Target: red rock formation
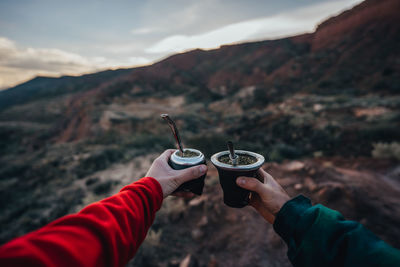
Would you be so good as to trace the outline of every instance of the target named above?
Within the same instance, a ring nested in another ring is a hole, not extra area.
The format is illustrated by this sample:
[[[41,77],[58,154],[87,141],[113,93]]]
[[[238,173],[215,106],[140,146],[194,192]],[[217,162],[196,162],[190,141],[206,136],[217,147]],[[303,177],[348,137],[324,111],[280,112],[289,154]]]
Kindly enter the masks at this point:
[[[400,24],[400,18],[399,12],[400,8],[400,0],[367,0],[350,10],[346,11],[339,15],[331,18],[320,24],[313,35],[312,46],[312,50],[315,51],[323,49],[330,48],[334,46],[348,36],[361,28],[368,28],[372,30],[376,27],[377,23],[380,28],[385,24]]]

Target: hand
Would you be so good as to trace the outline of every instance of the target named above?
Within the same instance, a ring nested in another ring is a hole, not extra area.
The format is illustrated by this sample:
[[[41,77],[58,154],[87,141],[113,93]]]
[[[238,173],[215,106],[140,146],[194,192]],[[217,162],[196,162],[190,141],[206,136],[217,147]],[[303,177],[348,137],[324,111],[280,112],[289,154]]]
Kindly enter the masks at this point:
[[[236,182],[238,186],[248,190],[253,191],[251,195],[250,201],[250,205],[254,207],[266,220],[272,224],[274,223],[276,214],[278,213],[281,208],[290,198],[283,188],[278,184],[272,176],[260,168],[258,171],[257,175],[263,179],[264,183],[260,182],[257,178],[241,177],[237,178]]]
[[[157,180],[160,184],[162,189],[164,198],[172,193],[183,183],[193,179],[198,178],[203,175],[207,172],[207,165],[199,165],[185,169],[181,170],[176,170],[172,169],[168,163],[169,157],[176,151],[173,149],[168,149],[161,154],[152,164],[145,177],[152,177]],[[173,195],[179,196],[188,197],[194,196],[194,194],[190,192],[178,192]]]

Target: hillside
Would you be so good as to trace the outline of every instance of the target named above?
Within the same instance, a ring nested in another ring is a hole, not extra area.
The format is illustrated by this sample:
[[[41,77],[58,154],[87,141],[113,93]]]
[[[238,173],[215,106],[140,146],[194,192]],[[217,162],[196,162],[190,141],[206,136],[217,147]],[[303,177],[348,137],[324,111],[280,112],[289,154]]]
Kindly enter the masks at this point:
[[[352,9],[321,23],[313,33],[281,39],[223,46],[213,50],[196,50],[172,56],[146,67],[108,71],[75,77],[48,78],[39,77],[10,89],[0,92],[0,210],[0,243],[37,228],[60,216],[77,211],[83,206],[116,192],[124,185],[145,173],[152,159],[166,148],[173,146],[172,139],[164,122],[159,117],[159,113],[169,113],[181,130],[184,144],[200,149],[208,156],[225,148],[225,140],[234,140],[238,147],[264,154],[269,162],[265,167],[271,171],[291,194],[303,193],[318,201],[341,211],[348,217],[359,220],[391,244],[399,247],[400,232],[392,229],[400,223],[400,216],[389,217],[390,211],[400,209],[399,162],[400,156],[400,17],[397,13],[400,8],[400,0],[367,0]],[[196,203],[173,199],[166,201],[146,244],[146,250],[141,250],[133,265],[142,266],[173,266],[188,253],[197,254],[201,267],[214,260],[218,262],[225,257],[221,250],[231,235],[235,242],[227,251],[238,254],[245,240],[234,234],[243,220],[260,229],[269,238],[249,243],[260,248],[253,250],[249,244],[244,252],[254,253],[254,257],[242,258],[241,265],[256,265],[257,259],[269,254],[270,261],[262,266],[286,266],[285,248],[269,227],[263,224],[250,209],[232,210],[222,204],[215,170],[211,166],[204,197]],[[186,237],[177,247],[187,245],[187,250],[180,252],[168,245],[177,242],[172,235],[176,230]],[[196,218],[198,234],[185,227],[187,221]],[[233,225],[217,235],[217,223]],[[156,251],[159,258],[151,259],[149,251]],[[381,190],[389,193],[381,197]],[[291,170],[291,164],[300,167]]]

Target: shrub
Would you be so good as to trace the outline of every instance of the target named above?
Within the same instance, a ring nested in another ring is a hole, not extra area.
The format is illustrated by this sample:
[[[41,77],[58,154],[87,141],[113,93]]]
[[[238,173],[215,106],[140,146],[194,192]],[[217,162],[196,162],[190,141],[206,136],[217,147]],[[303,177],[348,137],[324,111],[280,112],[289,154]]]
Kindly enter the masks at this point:
[[[125,145],[125,147],[129,148],[140,149],[145,149],[149,151],[153,150],[154,151],[159,151],[168,148],[173,147],[173,143],[169,135],[169,131],[167,136],[163,135],[161,136],[150,134],[141,134],[133,136],[132,137]]]
[[[108,148],[110,149],[106,149],[93,152],[93,153],[90,157],[85,159],[82,162],[81,161],[77,170],[78,177],[82,178],[85,176],[97,171],[105,169],[110,165],[115,162],[123,158],[123,153],[119,150],[115,148]]]
[[[293,159],[301,157],[303,153],[297,148],[296,147],[281,143],[276,145],[270,150],[269,155],[269,160],[273,161],[277,161],[280,162],[285,159]]]
[[[221,95],[216,93],[212,91],[208,88],[197,88],[184,96],[187,104],[194,103],[208,103],[220,100],[223,98]]]
[[[95,186],[93,190],[96,195],[99,195],[107,193],[110,191],[113,184],[113,181],[108,181],[101,183]]]
[[[397,140],[400,135],[400,130],[395,124],[391,123],[376,123],[374,124],[369,126],[362,129],[361,132],[361,138],[372,141],[373,142],[391,142]]]
[[[94,177],[92,178],[88,178],[90,179],[86,180],[85,184],[88,186],[89,186],[96,183],[100,180],[98,177]]]
[[[398,160],[400,160],[400,143],[396,142],[391,142],[393,143],[374,143],[373,145],[372,156],[375,158],[392,158]]]

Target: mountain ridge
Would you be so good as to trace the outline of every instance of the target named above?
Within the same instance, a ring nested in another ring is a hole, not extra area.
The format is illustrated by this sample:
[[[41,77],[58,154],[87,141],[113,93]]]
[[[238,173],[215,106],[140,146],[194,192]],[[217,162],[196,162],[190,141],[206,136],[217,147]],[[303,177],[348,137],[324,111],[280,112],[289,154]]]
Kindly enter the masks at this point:
[[[207,58],[215,56],[222,58],[227,57],[232,57],[233,53],[243,47],[243,50],[259,45],[261,46],[265,45],[265,51],[258,50],[256,55],[247,60],[246,64],[255,66],[250,60],[255,61],[266,56],[273,55],[278,61],[286,58],[279,58],[280,47],[272,47],[268,48],[268,44],[276,42],[283,43],[286,41],[293,44],[302,44],[302,50],[306,46],[307,52],[315,52],[325,48],[332,49],[336,46],[338,46],[337,42],[343,39],[343,34],[351,34],[362,26],[378,21],[387,24],[400,22],[399,18],[395,11],[400,5],[399,1],[395,0],[375,1],[377,0],[367,0],[356,6],[352,9],[330,18],[320,24],[313,33],[289,37],[280,39],[221,46],[219,49],[207,50],[196,49],[188,52],[173,55],[151,65],[136,68],[126,69],[111,70],[79,76],[65,76],[58,78],[61,79],[79,80],[97,76],[100,80],[103,74],[110,73],[114,73],[123,72],[127,73],[131,72],[133,77],[137,71],[148,78],[148,74],[161,78],[169,79],[172,71],[178,69],[185,71],[196,65],[200,61],[202,56]],[[29,85],[35,86],[36,78],[12,88],[0,92],[0,105],[3,109],[15,103],[10,99],[14,97],[11,91],[16,90]],[[231,77],[223,71],[210,78],[208,86],[211,87],[219,86]],[[249,82],[253,82],[253,78],[257,81],[263,83],[268,78],[264,76],[271,70],[271,66],[267,73],[259,74],[255,73],[254,76],[238,74],[246,79],[250,78]],[[296,76],[296,73],[291,73],[289,67],[279,66],[283,69],[280,72],[288,72],[289,75]],[[393,35],[398,37],[398,27],[392,27]],[[279,72],[269,77],[269,80],[281,77]],[[31,99],[25,96],[19,103],[23,103],[24,99]],[[237,51],[238,56],[245,51]],[[57,78],[48,78],[57,81]],[[29,90],[30,93],[36,90]],[[220,80],[218,83],[214,80]]]

